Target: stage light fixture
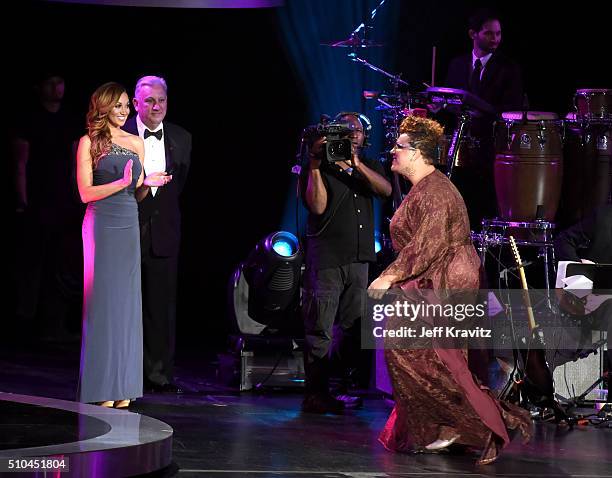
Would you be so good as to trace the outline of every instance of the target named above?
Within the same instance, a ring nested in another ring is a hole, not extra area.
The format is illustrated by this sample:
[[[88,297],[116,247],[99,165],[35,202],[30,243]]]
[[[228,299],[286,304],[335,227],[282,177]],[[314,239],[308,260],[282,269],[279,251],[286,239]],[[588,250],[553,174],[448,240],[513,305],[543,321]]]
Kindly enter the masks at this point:
[[[239,265],[230,282],[230,291],[229,304],[235,332],[251,335],[293,334],[299,321],[298,315],[300,280],[303,255],[298,239],[293,233],[280,231],[270,234],[257,243],[245,262]]]

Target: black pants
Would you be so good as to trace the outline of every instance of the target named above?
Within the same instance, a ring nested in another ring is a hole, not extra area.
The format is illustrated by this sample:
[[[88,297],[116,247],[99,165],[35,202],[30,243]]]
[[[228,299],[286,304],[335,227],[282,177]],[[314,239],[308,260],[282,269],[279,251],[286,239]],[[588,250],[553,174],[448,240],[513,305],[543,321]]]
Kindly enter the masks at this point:
[[[74,325],[75,332],[80,324],[80,308],[82,293],[82,277],[83,273],[81,231],[80,219],[76,218],[73,222],[60,222],[53,224],[46,224],[34,214],[24,213],[16,224],[15,265],[15,291],[16,315],[22,323],[18,325],[28,327],[32,336],[33,328],[39,329],[39,333],[44,336],[60,338],[70,329],[69,325]]]
[[[318,270],[308,268],[305,273],[302,311],[305,333],[305,356],[306,390],[308,394],[329,393],[329,379],[332,355],[342,369],[355,360],[358,349],[356,345],[360,337],[359,320],[364,314],[366,292],[368,277],[368,263],[354,263],[338,267]]]
[[[173,381],[173,371],[175,348],[177,275],[178,256],[163,257],[157,256],[153,253],[151,245],[151,238],[148,228],[144,227],[141,230],[141,258],[143,322],[144,345],[143,349],[144,361],[144,381],[152,384],[163,385]]]

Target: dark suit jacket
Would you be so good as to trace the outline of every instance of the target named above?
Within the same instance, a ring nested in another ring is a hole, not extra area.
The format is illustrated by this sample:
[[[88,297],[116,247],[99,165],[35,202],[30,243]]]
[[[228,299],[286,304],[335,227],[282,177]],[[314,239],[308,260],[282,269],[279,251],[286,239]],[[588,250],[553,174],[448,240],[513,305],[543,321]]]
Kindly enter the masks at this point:
[[[163,126],[166,155],[166,171],[174,176],[172,181],[159,189],[154,197],[150,192],[139,204],[139,218],[141,230],[141,234],[150,234],[153,253],[158,256],[177,256],[180,244],[181,222],[179,203],[179,198],[186,181],[191,159],[192,138],[189,132],[177,125],[164,121]],[[138,136],[136,117],[132,117],[125,123],[124,130]]]
[[[499,52],[495,52],[486,64],[480,85],[480,98],[492,105],[497,113],[508,111],[523,110],[524,97],[521,70],[517,63],[508,58]],[[472,53],[457,57],[451,61],[449,68],[445,86],[458,89],[469,90],[469,84],[472,68]]]

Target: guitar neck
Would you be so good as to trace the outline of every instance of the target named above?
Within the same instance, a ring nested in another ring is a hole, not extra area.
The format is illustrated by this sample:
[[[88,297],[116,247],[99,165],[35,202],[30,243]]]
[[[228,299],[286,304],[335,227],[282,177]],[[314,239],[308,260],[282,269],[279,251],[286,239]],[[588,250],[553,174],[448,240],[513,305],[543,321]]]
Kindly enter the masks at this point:
[[[528,288],[525,274],[524,270],[521,265],[519,268],[519,273],[522,285],[523,293],[523,300],[527,310],[528,319],[528,323],[530,331],[533,331],[537,326],[535,319],[531,302]]]
[[[524,269],[518,248],[515,240],[513,236],[510,236],[509,238],[512,251],[519,272],[522,288],[523,296],[523,300],[525,305],[527,309],[528,319],[528,323],[530,331],[533,331],[537,326],[534,315],[532,305],[530,299],[528,287]]]

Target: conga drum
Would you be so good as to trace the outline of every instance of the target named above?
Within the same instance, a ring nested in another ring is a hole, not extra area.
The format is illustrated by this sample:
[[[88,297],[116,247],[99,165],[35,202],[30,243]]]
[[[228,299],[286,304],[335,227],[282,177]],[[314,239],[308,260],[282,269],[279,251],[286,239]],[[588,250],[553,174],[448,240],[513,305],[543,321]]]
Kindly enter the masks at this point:
[[[595,120],[612,120],[612,89],[578,89],[574,96],[574,106],[576,110],[576,119]]]
[[[495,138],[496,156],[494,166],[495,187],[499,212],[502,219],[517,221],[532,221],[538,219],[554,221],[560,199],[563,171],[563,153],[561,133],[561,125],[555,113],[547,112],[526,111],[524,112],[506,112],[502,114],[502,120],[495,123]]]
[[[562,195],[559,210],[558,221],[562,227],[570,226],[586,217],[596,209],[609,201],[611,189],[612,134],[612,121],[567,119],[564,123],[564,175],[562,189]]]

